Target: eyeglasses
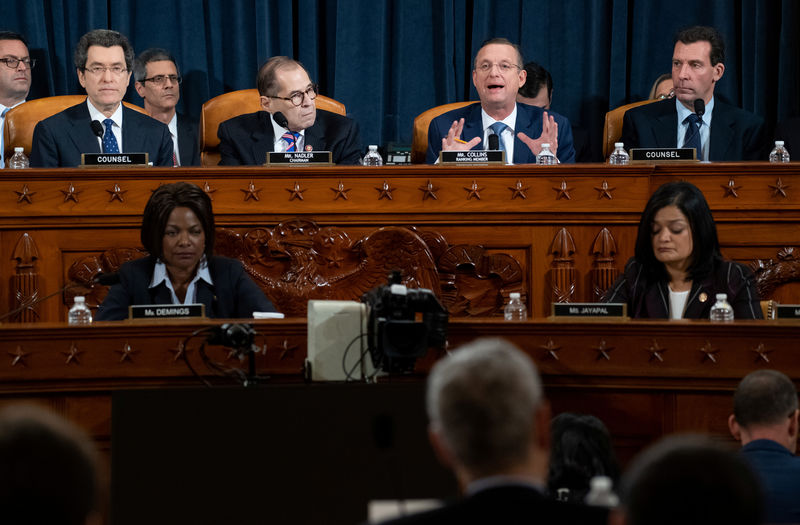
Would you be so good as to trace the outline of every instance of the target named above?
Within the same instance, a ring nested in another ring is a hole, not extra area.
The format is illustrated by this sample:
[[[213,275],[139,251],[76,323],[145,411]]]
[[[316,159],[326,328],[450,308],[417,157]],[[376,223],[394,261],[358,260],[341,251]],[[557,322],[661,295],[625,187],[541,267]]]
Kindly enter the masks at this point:
[[[674,90],[671,90],[669,93],[665,94],[663,93],[658,95],[657,98],[659,100],[671,99],[674,98],[675,94],[674,95]]]
[[[509,73],[515,70],[521,69],[521,66],[507,62],[495,63],[488,62],[484,62],[477,66],[477,70],[484,74],[488,73],[496,66],[498,67],[501,73]]]
[[[178,75],[157,75],[150,78],[146,78],[141,81],[143,83],[149,81],[156,85],[160,86],[164,84],[168,80],[173,84],[180,84],[182,81],[182,77]]]
[[[83,68],[84,72],[88,72],[94,75],[98,76],[103,74],[107,71],[111,72],[114,76],[119,76],[127,72],[128,70],[121,66],[94,66],[87,68]]]
[[[298,91],[291,93],[289,97],[271,96],[269,97],[278,99],[291,101],[294,106],[300,106],[303,102],[304,96],[308,96],[309,100],[313,100],[317,97],[318,91],[318,84],[312,84],[304,91]]]
[[[12,69],[17,69],[20,62],[24,64],[28,69],[32,69],[35,65],[37,59],[25,58],[27,59],[9,58],[1,58],[0,62],[5,62],[6,66]]]

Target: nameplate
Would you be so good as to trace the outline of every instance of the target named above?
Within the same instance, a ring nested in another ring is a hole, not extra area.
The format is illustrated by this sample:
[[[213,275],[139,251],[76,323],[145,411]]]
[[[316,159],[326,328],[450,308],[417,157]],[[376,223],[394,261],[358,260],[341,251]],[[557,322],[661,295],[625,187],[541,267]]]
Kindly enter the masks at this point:
[[[494,164],[505,165],[505,152],[501,150],[470,150],[466,151],[441,151],[439,159],[441,164],[451,165],[458,164],[481,164],[479,165]]]
[[[205,304],[199,304],[177,305],[173,304],[163,304],[159,305],[137,305],[129,306],[129,319],[148,319],[171,318],[182,318],[205,317]]]
[[[553,317],[564,318],[623,318],[627,317],[627,303],[551,303],[551,313]]]
[[[696,161],[696,150],[693,148],[634,148],[629,151],[631,157],[631,161],[642,162],[662,162],[685,161]]]
[[[132,166],[147,166],[149,162],[149,154],[145,152],[143,153],[85,153],[81,154],[81,167]]]
[[[334,165],[332,161],[332,155],[330,151],[302,151],[298,152],[267,152],[266,161],[266,166],[285,166],[289,165],[308,166],[330,166]]]
[[[776,319],[800,319],[800,305],[797,304],[791,305],[776,305]]]

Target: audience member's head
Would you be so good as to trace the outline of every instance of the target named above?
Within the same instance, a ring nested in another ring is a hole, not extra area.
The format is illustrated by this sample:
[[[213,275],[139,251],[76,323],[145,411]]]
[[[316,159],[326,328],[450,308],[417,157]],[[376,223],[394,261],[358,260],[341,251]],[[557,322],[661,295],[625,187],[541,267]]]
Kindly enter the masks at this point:
[[[540,107],[544,109],[549,109],[552,101],[553,83],[550,73],[543,67],[535,62],[527,62],[524,67],[527,75],[526,83],[519,90],[517,97],[518,102]]]
[[[31,84],[31,71],[35,64],[35,60],[30,58],[27,41],[23,35],[10,31],[0,31],[0,62],[4,62],[0,67],[0,104],[10,108],[25,100],[28,94]]]
[[[461,347],[435,365],[428,378],[427,409],[430,422],[430,435],[434,448],[444,463],[453,469],[462,487],[477,479],[494,475],[521,475],[544,483],[547,471],[547,458],[549,451],[549,409],[544,401],[539,377],[533,361],[509,342],[498,338],[477,340]]]
[[[174,57],[167,50],[159,48],[150,48],[139,54],[133,62],[133,71],[137,93],[143,98],[145,109],[152,115],[157,116],[163,114],[174,115],[176,106],[180,98],[179,84],[182,80]]]
[[[34,405],[15,405],[0,411],[0,510],[3,523],[22,525],[84,525],[96,510],[98,490],[96,453],[92,442],[85,433],[56,414]]]
[[[607,476],[616,484],[619,477],[619,469],[613,449],[609,432],[601,420],[591,415],[568,413],[561,413],[551,421],[551,449],[550,464],[547,484],[548,492],[552,497],[567,501],[582,502],[588,490],[591,478],[595,476]]]
[[[497,120],[501,120],[511,114],[516,104],[516,97],[519,90],[526,82],[526,73],[524,68],[522,55],[518,46],[504,38],[494,38],[483,43],[475,57],[472,79],[480,99],[482,107],[488,114]]]
[[[794,383],[783,373],[773,370],[764,369],[753,372],[744,377],[735,391],[733,413],[729,418],[729,427],[732,435],[744,445],[756,439],[768,439],[779,443],[794,453],[796,451],[798,435],[798,394]]]
[[[653,100],[661,100],[669,98],[674,98],[674,92],[672,76],[671,74],[662,74],[656,79],[651,88],[648,99]]]
[[[696,99],[703,99],[706,105],[712,98],[716,82],[722,78],[725,68],[724,43],[722,37],[718,31],[711,27],[695,26],[680,31],[675,37],[672,65],[672,77],[675,95],[682,104],[693,111],[693,104]]]
[[[761,523],[763,511],[763,498],[758,481],[749,466],[735,453],[722,449],[706,438],[697,436],[672,436],[662,440],[637,457],[623,478],[621,496],[622,514],[615,517],[627,525],[756,525]]]

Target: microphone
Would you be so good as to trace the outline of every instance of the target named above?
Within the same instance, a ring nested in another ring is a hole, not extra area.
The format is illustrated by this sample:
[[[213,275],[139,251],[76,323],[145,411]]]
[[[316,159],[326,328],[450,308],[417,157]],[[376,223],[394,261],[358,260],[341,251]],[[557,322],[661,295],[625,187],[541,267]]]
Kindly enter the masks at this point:
[[[277,124],[281,126],[288,129],[288,121],[287,119],[282,112],[277,112],[273,114],[273,118]]]
[[[74,283],[68,283],[57,291],[41,298],[36,299],[15,309],[8,312],[0,317],[0,322],[26,309],[32,308],[46,300],[62,293],[76,284]],[[105,286],[109,286],[117,284],[120,282],[120,276],[118,272],[111,272],[109,273],[100,273],[93,278],[90,284],[99,284]]]
[[[104,152],[104,148],[102,145],[102,141],[104,133],[103,127],[99,120],[93,120],[90,125],[93,132],[101,141],[101,152]]]
[[[695,99],[693,104],[695,113],[700,117],[704,116],[705,108],[705,104],[703,99],[701,98],[697,98],[699,99]]]
[[[491,150],[498,150],[499,148],[499,137],[495,134],[490,134],[488,137],[488,149]]]

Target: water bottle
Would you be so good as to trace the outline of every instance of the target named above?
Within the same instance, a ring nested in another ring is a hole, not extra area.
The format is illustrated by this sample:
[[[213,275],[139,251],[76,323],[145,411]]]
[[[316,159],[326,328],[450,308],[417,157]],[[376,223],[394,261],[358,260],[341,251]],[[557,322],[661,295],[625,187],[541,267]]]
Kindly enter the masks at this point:
[[[775,141],[775,148],[771,152],[769,156],[769,162],[774,163],[786,163],[790,162],[790,155],[788,151],[784,145],[784,141]]]
[[[550,143],[543,143],[540,153],[536,157],[536,163],[542,165],[554,165],[558,163],[557,159],[550,149]]]
[[[509,301],[504,308],[504,317],[505,321],[525,321],[527,318],[527,312],[525,304],[520,300],[520,293],[514,292],[509,294]]]
[[[618,496],[612,491],[612,480],[606,476],[593,476],[590,481],[590,488],[585,498],[585,504],[593,506],[600,506],[610,508],[616,507],[619,503]]]
[[[615,148],[609,157],[609,165],[626,165],[630,163],[630,158],[628,154],[625,150],[623,142],[617,142],[614,144]]]
[[[8,167],[11,169],[22,169],[29,168],[29,159],[25,156],[23,147],[15,147],[14,150],[15,152],[12,156],[8,161]]]
[[[369,145],[367,154],[364,157],[362,163],[365,166],[383,166],[383,160],[381,156],[377,150],[377,145]]]
[[[85,303],[85,296],[76,296],[74,299],[74,304],[70,309],[68,315],[68,323],[71,325],[87,325],[92,323],[92,316],[91,311]]]
[[[712,307],[710,311],[710,320],[713,322],[729,322],[734,320],[734,313],[732,307],[727,301],[727,294],[723,293],[718,293],[716,296],[716,302]]]

